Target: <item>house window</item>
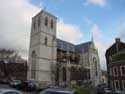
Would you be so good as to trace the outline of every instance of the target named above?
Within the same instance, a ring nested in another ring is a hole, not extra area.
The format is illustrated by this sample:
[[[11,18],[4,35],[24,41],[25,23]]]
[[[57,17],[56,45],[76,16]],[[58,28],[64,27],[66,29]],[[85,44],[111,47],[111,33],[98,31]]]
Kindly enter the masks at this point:
[[[51,20],[51,28],[53,28],[53,20]]]
[[[48,17],[46,17],[45,20],[45,26],[48,26]]]
[[[125,80],[122,80],[122,87],[124,91],[125,89]]]
[[[120,87],[119,81],[117,80],[114,81],[115,87],[115,89],[119,89]]]
[[[47,37],[45,37],[44,42],[45,45],[47,45],[47,41],[48,41]]]
[[[125,76],[125,66],[120,66],[121,74],[121,76]]]
[[[39,16],[38,22],[38,26],[40,26],[41,23],[40,18]]]
[[[118,76],[118,68],[117,67],[113,67],[113,76]]]

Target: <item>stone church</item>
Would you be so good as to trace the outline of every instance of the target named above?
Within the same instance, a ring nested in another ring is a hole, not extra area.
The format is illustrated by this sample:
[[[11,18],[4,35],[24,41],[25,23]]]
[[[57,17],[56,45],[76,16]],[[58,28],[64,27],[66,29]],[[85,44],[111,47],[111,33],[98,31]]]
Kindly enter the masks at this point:
[[[88,42],[76,45],[73,44],[63,40],[57,39],[56,34],[57,31],[56,30],[57,18],[53,15],[49,13],[44,10],[41,10],[39,13],[32,18],[32,22],[30,39],[29,58],[29,62],[28,64],[29,68],[28,75],[28,79],[32,79],[36,81],[38,81],[41,86],[54,85],[66,85],[70,86],[73,84],[78,84],[78,82],[82,83],[89,82],[94,85],[98,85],[100,82],[100,67],[98,53],[96,48],[95,47],[93,40],[92,40]]]

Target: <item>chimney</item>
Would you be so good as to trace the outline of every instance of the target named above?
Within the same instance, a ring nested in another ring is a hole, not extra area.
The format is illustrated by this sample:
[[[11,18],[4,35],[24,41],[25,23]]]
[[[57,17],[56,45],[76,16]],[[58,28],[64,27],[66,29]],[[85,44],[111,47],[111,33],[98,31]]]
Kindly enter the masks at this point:
[[[116,43],[120,43],[120,38],[117,38],[115,39]]]
[[[116,50],[118,53],[119,49],[120,43],[120,38],[117,38],[115,39],[116,43]]]

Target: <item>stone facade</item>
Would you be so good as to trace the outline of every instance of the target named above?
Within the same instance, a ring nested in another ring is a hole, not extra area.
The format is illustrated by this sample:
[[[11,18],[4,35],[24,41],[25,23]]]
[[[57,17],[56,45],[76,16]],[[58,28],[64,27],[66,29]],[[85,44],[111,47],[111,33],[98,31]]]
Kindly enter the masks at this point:
[[[94,42],[92,41],[86,43],[78,44],[80,45],[75,45],[71,43],[61,40],[56,38],[56,17],[47,12],[43,10],[42,11],[38,13],[34,18],[33,16],[32,22],[31,35],[30,40],[29,59],[29,64],[28,79],[33,79],[37,81],[42,85],[55,84],[61,85],[64,84],[69,85],[73,82],[81,81],[82,80],[83,82],[87,81],[91,81],[93,85],[96,85],[100,83],[100,69],[98,53],[94,45]]]
[[[56,62],[56,38],[55,40],[56,32],[56,17],[44,11],[42,11],[36,15],[32,20],[32,25],[30,41],[29,58],[29,72],[30,72],[28,76],[29,79],[36,79],[34,80],[41,82],[39,83],[44,83],[45,85],[50,84],[56,83],[54,81],[54,69]]]

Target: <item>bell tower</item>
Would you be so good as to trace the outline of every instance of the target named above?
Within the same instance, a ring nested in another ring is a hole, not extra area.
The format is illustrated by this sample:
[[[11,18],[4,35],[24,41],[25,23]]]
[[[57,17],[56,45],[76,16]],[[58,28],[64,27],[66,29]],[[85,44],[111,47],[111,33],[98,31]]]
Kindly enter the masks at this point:
[[[43,10],[41,10],[37,15],[32,18],[32,22],[31,31],[30,40],[29,57],[29,64],[28,79],[33,79],[37,81],[43,85],[54,84],[55,82],[55,71],[54,71],[56,64],[56,49],[57,51],[56,44],[56,22],[57,18],[49,13]]]

